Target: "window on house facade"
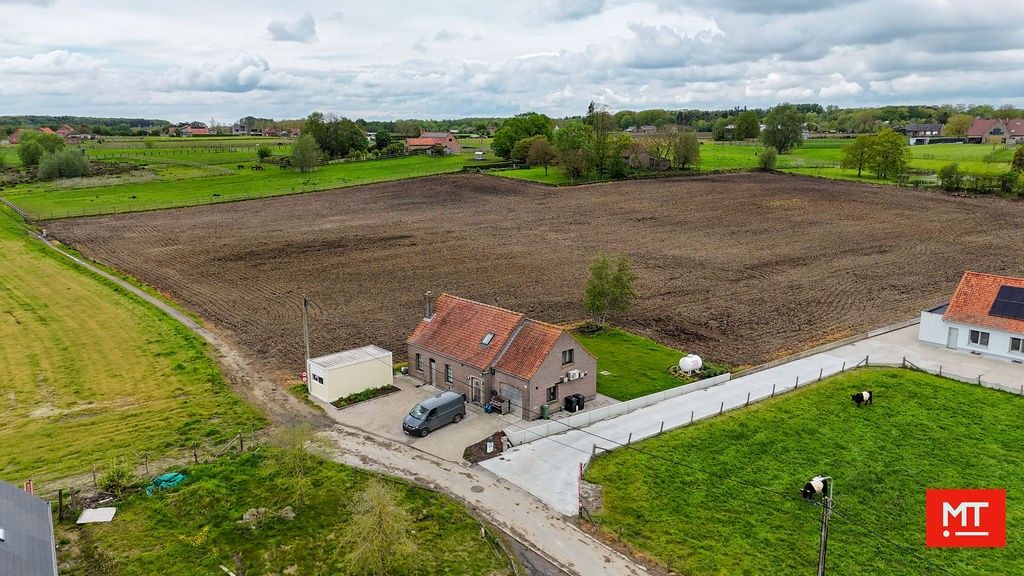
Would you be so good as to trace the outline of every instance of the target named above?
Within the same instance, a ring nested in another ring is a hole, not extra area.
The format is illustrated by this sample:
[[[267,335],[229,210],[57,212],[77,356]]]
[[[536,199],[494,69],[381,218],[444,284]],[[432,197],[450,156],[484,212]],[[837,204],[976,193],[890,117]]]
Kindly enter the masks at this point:
[[[1010,352],[1024,353],[1024,339],[1020,338],[1011,337],[1010,342]]]
[[[445,364],[445,382],[449,383],[453,383],[453,369],[449,364]]]
[[[989,338],[990,334],[987,332],[975,330],[970,330],[969,336],[969,340],[970,344],[982,347],[987,347],[989,343]]]
[[[562,351],[562,365],[574,363],[574,349],[571,348],[566,350]]]
[[[418,352],[415,356],[415,369],[418,371],[422,372],[423,368],[422,367],[421,356]]]
[[[557,401],[558,397],[558,385],[554,385],[547,388],[547,392],[546,396],[547,398],[547,402]]]

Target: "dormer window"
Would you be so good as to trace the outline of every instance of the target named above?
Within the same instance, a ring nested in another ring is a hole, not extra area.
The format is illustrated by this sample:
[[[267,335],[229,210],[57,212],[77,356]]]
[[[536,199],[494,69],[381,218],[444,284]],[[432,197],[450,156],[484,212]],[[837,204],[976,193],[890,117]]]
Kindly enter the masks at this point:
[[[487,332],[484,336],[481,341],[481,345],[484,346],[488,346],[494,338],[495,334],[491,332]]]

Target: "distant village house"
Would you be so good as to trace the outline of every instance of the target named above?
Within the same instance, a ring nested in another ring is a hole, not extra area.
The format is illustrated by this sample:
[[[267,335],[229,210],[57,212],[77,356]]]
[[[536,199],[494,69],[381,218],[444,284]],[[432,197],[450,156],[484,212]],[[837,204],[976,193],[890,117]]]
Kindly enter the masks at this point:
[[[405,141],[405,149],[410,152],[425,151],[429,153],[433,150],[442,150],[444,154],[459,154],[462,150],[461,145],[458,140],[452,132],[431,132],[421,131],[420,136],[413,138],[407,138]]]

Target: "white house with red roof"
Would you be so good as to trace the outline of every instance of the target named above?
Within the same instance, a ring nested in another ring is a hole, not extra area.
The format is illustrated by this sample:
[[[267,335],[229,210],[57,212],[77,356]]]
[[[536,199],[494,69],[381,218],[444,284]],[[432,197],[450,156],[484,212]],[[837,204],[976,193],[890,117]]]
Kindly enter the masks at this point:
[[[596,398],[596,359],[567,331],[557,326],[527,318],[524,314],[442,293],[435,301],[428,295],[425,299],[425,314],[407,340],[410,375],[439,388],[464,394],[469,402],[482,405],[493,402],[528,420],[538,419],[543,412],[554,412],[566,405],[566,396],[582,395],[587,401]]]
[[[969,271],[964,274],[949,303],[922,312],[919,328],[919,340],[941,345],[954,350],[966,350],[975,354],[1009,359],[1019,363],[1024,362],[1024,278],[995,275]]]
[[[421,131],[420,136],[416,138],[406,138],[405,143],[406,151],[429,151],[436,146],[443,150],[445,154],[459,154],[462,150],[460,142],[452,132],[431,132]]]

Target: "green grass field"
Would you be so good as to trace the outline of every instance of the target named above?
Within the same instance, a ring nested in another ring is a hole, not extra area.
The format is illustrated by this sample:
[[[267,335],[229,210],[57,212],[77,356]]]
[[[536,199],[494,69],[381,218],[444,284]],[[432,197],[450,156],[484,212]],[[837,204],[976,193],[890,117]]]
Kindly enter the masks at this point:
[[[972,175],[997,175],[1009,170],[1014,147],[970,144],[931,144],[911,147],[909,169],[916,172],[933,173],[943,166],[956,162],[962,172]],[[851,140],[829,139],[814,139],[786,154],[778,156],[777,168],[783,171],[835,179],[892,184],[893,180],[881,180],[866,170],[859,178],[855,170],[841,169],[842,149]],[[758,168],[757,153],[764,149],[759,144],[721,143],[706,141],[700,146],[701,160],[699,167],[702,171],[746,170]],[[555,185],[569,184],[569,180],[559,168],[553,166],[545,176],[543,168],[501,171],[491,173],[504,177]],[[576,183],[599,181],[592,176],[576,179]]]
[[[667,369],[676,365],[685,353],[658,343],[648,338],[616,328],[608,327],[599,332],[588,334],[578,330],[572,334],[589,352],[598,358],[597,391],[602,394],[621,401],[625,401],[689,383],[692,379],[684,380],[674,377]],[[709,367],[719,368],[709,364]]]
[[[334,463],[315,459],[310,474],[313,484],[309,501],[301,505],[286,490],[287,481],[274,462],[281,454],[273,449],[262,448],[259,452],[223,457],[212,463],[197,465],[181,470],[190,477],[181,487],[149,497],[141,492],[118,504],[117,514],[111,523],[59,529],[58,536],[78,543],[64,551],[62,560],[83,549],[80,531],[88,531],[89,540],[117,563],[113,573],[125,576],[221,574],[221,564],[235,570],[234,553],[240,554],[249,574],[333,575],[355,573],[342,563],[349,546],[341,539],[351,516],[349,505],[371,476]],[[401,506],[412,515],[417,546],[415,574],[436,574],[500,576],[512,573],[507,565],[481,536],[481,526],[462,506],[438,494],[396,482],[387,482],[398,494]],[[270,517],[255,529],[238,522],[250,508],[268,508]],[[61,574],[87,576],[87,568],[80,563],[76,569],[62,570]],[[293,520],[282,519],[276,514],[287,505],[296,513]]]
[[[462,155],[445,157],[413,156],[390,159],[330,164],[306,173],[270,166],[259,172],[248,169],[210,172],[201,166],[161,165],[156,176],[133,181],[131,176],[121,179],[98,177],[64,181],[35,183],[5,190],[3,196],[37,219],[158,209],[282,195],[410,178],[459,171],[471,156]],[[102,185],[90,186],[90,180]]]
[[[868,534],[872,529],[957,575],[1024,574],[1024,502],[1019,495],[1024,491],[1024,426],[1024,398],[916,372],[896,369],[859,369],[804,389],[638,443],[639,449],[673,460],[668,462],[625,448],[597,458],[587,470],[587,480],[603,485],[604,507],[597,515],[598,522],[636,548],[660,560],[677,573],[691,575],[749,574],[800,575],[815,573],[820,509],[797,498],[798,491],[811,476],[825,474],[835,477],[836,515],[830,526],[828,567],[831,574],[885,575],[938,574],[926,561]],[[1007,548],[1000,549],[925,549],[924,544],[924,510],[925,488],[1007,488],[1008,500]],[[857,410],[849,395],[864,389],[875,391],[875,404]]]
[[[0,438],[0,478],[17,483],[31,476],[45,484],[46,480],[90,472],[94,463],[102,468],[117,456],[136,461],[145,452],[153,459],[197,442],[203,445],[224,441],[243,429],[262,427],[266,420],[231,393],[202,340],[159,311],[108,282],[83,271],[28,236],[14,214],[5,207],[0,210],[0,316]]]

